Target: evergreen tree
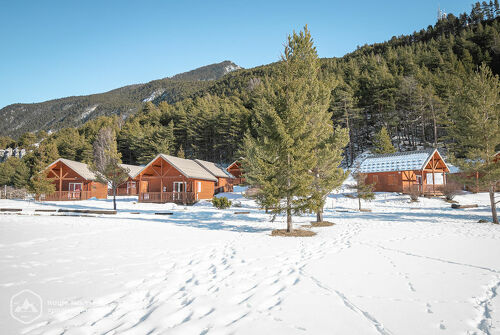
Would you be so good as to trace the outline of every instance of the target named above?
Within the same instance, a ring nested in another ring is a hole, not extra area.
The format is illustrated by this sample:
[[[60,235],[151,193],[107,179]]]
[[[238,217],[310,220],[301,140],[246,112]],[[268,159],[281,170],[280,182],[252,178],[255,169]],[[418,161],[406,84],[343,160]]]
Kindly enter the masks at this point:
[[[34,133],[30,132],[26,132],[28,133],[24,133],[19,139],[18,142],[18,146],[27,150],[29,150],[33,149],[34,144],[37,142],[37,139]]]
[[[9,157],[7,160],[0,164],[0,186],[12,186],[16,188],[23,188],[27,186],[29,179],[30,175],[30,171],[25,159],[21,159],[14,157]]]
[[[15,147],[15,140],[7,136],[0,136],[0,149],[2,149],[10,147],[12,148]]]
[[[19,159],[16,159],[15,173],[12,177],[12,185],[16,188],[23,188],[27,186],[28,184],[29,179],[30,175],[30,171],[23,160]]]
[[[396,149],[393,145],[390,137],[385,127],[382,127],[378,133],[375,136],[373,143],[374,147],[373,152],[377,154],[393,153],[396,152]]]
[[[361,203],[361,199],[369,201],[375,199],[375,195],[373,192],[375,184],[367,184],[366,181],[367,175],[360,172],[358,165],[352,174],[355,183],[349,186],[356,191],[356,197],[358,200],[358,207],[360,211],[362,210]]]
[[[54,142],[45,142],[44,140],[38,148],[36,154],[33,158],[31,173],[32,177],[30,178],[29,189],[38,197],[43,194],[47,195],[54,194],[56,187],[48,175],[46,170],[47,166],[59,158],[57,147]]]
[[[318,143],[313,153],[316,157],[316,165],[312,171],[314,178],[311,190],[311,197],[314,202],[313,210],[316,210],[316,222],[323,222],[323,210],[326,200],[327,195],[333,190],[341,186],[347,175],[340,166],[343,150],[349,141],[348,130],[339,127],[334,131],[331,125],[331,120],[322,120],[322,125],[317,126],[324,128],[318,137]],[[330,113],[323,113],[327,115]]]
[[[259,187],[257,200],[263,207],[272,208],[273,214],[286,213],[288,233],[293,230],[292,215],[302,213],[312,208],[316,204],[309,198],[314,177],[310,172],[317,166],[316,156],[312,154],[317,145],[317,136],[322,129],[313,129],[316,113],[324,108],[326,102],[325,86],[318,81],[317,74],[318,69],[317,54],[307,25],[299,34],[294,32],[288,39],[279,67],[280,75],[275,79],[268,78],[254,90],[258,92],[254,107],[254,122],[252,133],[247,133],[244,139],[243,148],[245,177],[250,184]]]
[[[495,158],[496,149],[500,143],[500,81],[498,76],[492,74],[491,70],[484,63],[476,73],[464,81],[463,86],[453,98],[451,107],[454,122],[450,127],[450,135],[455,141],[453,146],[454,152],[457,157],[456,163],[466,174],[479,175],[480,186],[487,187],[489,191],[491,209],[493,222],[497,224],[499,223],[496,207],[495,193],[497,189],[497,184],[500,180],[500,165]]]
[[[360,109],[356,107],[357,100],[353,95],[352,89],[349,85],[343,84],[336,87],[333,92],[333,104],[332,108],[334,112],[334,118],[338,123],[343,122],[348,131],[348,135],[349,139],[348,144],[348,151],[346,155],[347,166],[351,166],[353,164],[355,156],[354,147],[353,129],[357,129],[356,124],[359,119]]]
[[[94,143],[94,160],[90,166],[90,169],[95,173],[97,181],[111,187],[113,192],[113,207],[116,211],[116,191],[119,185],[123,184],[128,178],[128,171],[120,165],[121,163],[121,154],[119,154],[117,150],[116,139],[114,132],[111,128],[104,128],[100,130]]]
[[[180,158],[185,158],[185,154],[182,146],[181,144],[177,152],[176,156]]]

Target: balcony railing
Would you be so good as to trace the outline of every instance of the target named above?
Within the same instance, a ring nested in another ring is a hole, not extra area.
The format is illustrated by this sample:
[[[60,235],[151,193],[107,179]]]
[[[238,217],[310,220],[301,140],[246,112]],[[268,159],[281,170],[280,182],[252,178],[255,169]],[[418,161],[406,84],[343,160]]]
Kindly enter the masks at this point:
[[[139,194],[139,202],[158,203],[173,203],[192,204],[197,201],[195,193],[191,192],[145,192]]]
[[[37,200],[42,201],[64,201],[83,200],[88,199],[92,196],[90,191],[56,191],[55,193],[48,195],[50,194],[43,194],[37,197]]]
[[[118,196],[126,196],[128,195],[133,196],[138,194],[137,189],[133,188],[128,189],[128,190],[125,188],[118,188],[116,194]],[[113,196],[113,191],[112,189],[108,189],[108,196]]]
[[[442,195],[443,193],[443,185],[423,185],[423,189],[422,190],[424,195]]]

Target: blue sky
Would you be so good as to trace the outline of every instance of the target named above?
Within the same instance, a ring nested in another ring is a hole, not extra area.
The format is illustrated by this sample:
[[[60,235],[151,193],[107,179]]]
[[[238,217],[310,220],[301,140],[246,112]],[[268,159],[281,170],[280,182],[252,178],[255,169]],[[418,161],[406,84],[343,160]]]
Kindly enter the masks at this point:
[[[360,45],[388,40],[393,36],[410,33],[435,23],[438,6],[450,13],[470,12],[472,0],[371,1],[367,0],[349,1],[168,1],[90,1],[47,1],[0,0],[0,107],[17,102],[38,102],[61,97],[104,92],[125,85],[144,82],[169,76],[205,65],[230,60],[246,68],[276,61],[280,56],[287,34],[308,24],[321,57],[341,56]]]

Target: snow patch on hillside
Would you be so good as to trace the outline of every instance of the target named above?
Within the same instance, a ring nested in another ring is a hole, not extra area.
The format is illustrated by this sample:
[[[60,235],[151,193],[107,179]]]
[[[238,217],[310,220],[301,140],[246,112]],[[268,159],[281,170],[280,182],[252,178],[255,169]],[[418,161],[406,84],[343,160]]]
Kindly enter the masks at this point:
[[[224,75],[231,72],[241,69],[243,68],[235,64],[229,64],[224,67]]]
[[[95,105],[88,107],[87,107],[81,115],[80,118],[83,120],[87,118],[99,105],[100,104],[95,104]]]
[[[148,97],[142,100],[144,102],[150,102],[154,100],[158,97],[165,92],[165,90],[159,89],[158,89],[154,91]]]

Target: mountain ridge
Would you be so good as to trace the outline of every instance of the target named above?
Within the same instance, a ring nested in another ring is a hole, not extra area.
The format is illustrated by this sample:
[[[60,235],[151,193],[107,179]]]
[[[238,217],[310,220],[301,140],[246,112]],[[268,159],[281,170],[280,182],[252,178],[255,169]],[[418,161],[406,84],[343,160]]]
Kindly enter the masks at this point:
[[[9,136],[16,138],[25,132],[42,130],[53,131],[70,126],[77,126],[103,115],[117,115],[124,118],[134,113],[144,102],[158,99],[172,103],[180,100],[207,86],[213,81],[221,78],[226,74],[243,68],[230,61],[225,61],[204,66],[169,77],[153,80],[146,83],[132,84],[120,87],[101,93],[63,97],[35,103],[16,103],[8,105],[0,109],[0,117],[3,121],[0,125],[0,135]]]

